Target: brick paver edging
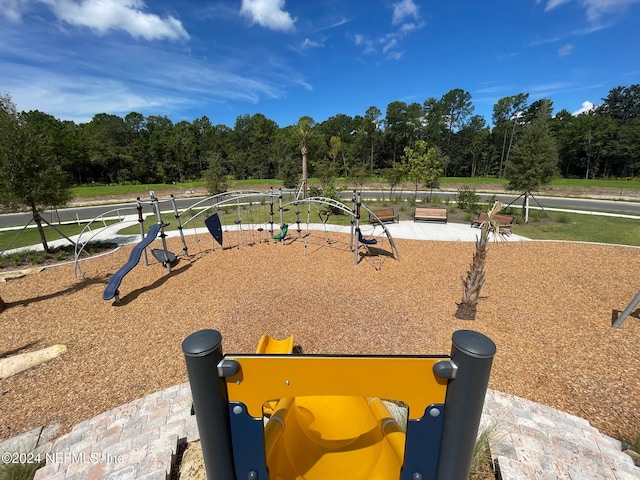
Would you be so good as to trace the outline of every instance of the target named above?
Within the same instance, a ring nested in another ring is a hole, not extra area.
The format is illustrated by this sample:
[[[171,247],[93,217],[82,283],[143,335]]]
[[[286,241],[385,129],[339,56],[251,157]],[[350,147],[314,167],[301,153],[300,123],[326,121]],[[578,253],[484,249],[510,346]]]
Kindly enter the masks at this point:
[[[131,402],[76,425],[71,432],[55,440],[50,446],[46,466],[37,471],[35,480],[124,479],[168,480],[180,442],[190,442],[200,439],[195,416],[191,415],[191,393],[189,383],[184,383]],[[622,451],[620,442],[601,433],[583,419],[525,399],[489,390],[485,400],[482,422],[483,427],[493,425],[495,429],[490,441],[492,454],[499,467],[502,480],[546,479],[597,480],[603,479],[628,480],[640,478],[640,471]]]

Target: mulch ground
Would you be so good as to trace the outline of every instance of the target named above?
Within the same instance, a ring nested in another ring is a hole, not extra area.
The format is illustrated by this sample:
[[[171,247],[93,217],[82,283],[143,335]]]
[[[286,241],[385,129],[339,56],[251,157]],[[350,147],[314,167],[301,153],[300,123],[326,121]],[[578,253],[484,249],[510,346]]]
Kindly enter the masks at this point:
[[[476,321],[462,321],[453,317],[462,292],[460,278],[469,267],[474,247],[472,243],[397,241],[402,261],[389,258],[363,259],[354,267],[352,254],[344,249],[348,238],[335,234],[336,243],[329,245],[321,231],[311,237],[305,253],[303,241],[287,244],[263,243],[232,250],[213,249],[210,238],[187,237],[192,259],[181,259],[170,275],[159,263],[137,267],[122,281],[120,306],[101,299],[108,277],[124,264],[133,246],[82,263],[83,278],[75,279],[72,265],[52,268],[0,285],[0,294],[9,307],[0,314],[0,356],[43,348],[60,342],[70,350],[59,358],[0,382],[0,439],[47,423],[60,422],[66,431],[79,422],[124,403],[187,380],[181,346],[184,337],[203,328],[221,330],[225,352],[253,352],[261,333],[281,338],[293,333],[306,353],[391,354],[447,354],[454,330],[474,329],[487,335],[498,345],[489,387],[555,407],[587,419],[604,433],[626,440],[640,427],[640,319],[630,316],[619,330],[611,328],[613,310],[623,310],[637,292],[640,249],[624,247],[550,242],[517,242],[490,246],[485,283]],[[170,249],[177,253],[182,249],[176,239],[168,239]]]

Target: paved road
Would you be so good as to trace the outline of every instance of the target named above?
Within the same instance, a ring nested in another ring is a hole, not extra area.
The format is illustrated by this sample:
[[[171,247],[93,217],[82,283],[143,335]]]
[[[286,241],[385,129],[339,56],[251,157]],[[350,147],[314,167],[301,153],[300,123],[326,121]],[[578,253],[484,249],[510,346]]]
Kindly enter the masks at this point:
[[[608,211],[623,214],[640,215],[640,203],[623,201],[535,196],[539,203],[544,207],[588,211]],[[59,219],[64,222],[79,220],[90,220],[111,211],[113,216],[136,215],[135,202],[127,203],[59,209],[56,214],[48,213],[45,217],[48,221],[57,223]],[[23,226],[31,220],[31,215],[26,213],[0,215],[0,228],[12,226]],[[176,199],[177,209],[182,210],[186,209],[205,197],[192,197],[190,198]],[[495,198],[507,204],[517,199],[519,195],[505,194],[497,194]],[[370,198],[382,198],[382,191],[368,191],[363,193],[363,202]],[[447,192],[439,191],[433,194],[441,198],[446,197],[453,198],[458,192]],[[171,202],[160,202],[161,211],[171,211]],[[405,191],[394,195],[406,198],[414,196],[412,192]],[[144,212],[145,216],[153,212],[149,204],[144,204]],[[492,196],[488,194],[480,194],[481,200],[485,201]],[[343,192],[343,196],[350,198],[351,192]],[[535,202],[531,201],[531,206],[536,206]],[[520,200],[516,204],[521,205]],[[388,192],[384,192],[387,197]],[[422,196],[427,194],[422,192]]]

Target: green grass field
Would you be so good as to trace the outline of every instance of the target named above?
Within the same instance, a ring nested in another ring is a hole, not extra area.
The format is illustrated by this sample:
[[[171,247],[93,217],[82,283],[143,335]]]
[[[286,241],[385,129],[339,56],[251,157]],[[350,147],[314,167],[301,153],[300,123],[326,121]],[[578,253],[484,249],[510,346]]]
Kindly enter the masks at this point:
[[[513,233],[534,239],[578,241],[615,244],[635,246],[640,246],[640,221],[633,219],[592,215],[551,212],[550,216],[557,222],[548,224],[532,221],[527,225],[516,225],[513,229]]]
[[[162,191],[174,190],[178,188],[186,190],[193,188],[201,188],[205,186],[205,181],[197,181],[172,184],[116,185],[81,186],[71,188],[72,197],[77,198],[88,198],[112,195],[130,196],[133,198],[141,192],[155,191],[157,195],[162,195]],[[577,188],[586,190],[599,188],[640,190],[640,180],[633,180],[617,179],[613,180],[601,179],[594,180],[574,179],[557,179],[551,182],[550,187],[564,187]],[[440,182],[442,187],[446,188],[450,185],[466,184],[471,186],[484,184],[497,185],[506,185],[506,179],[483,177],[441,177]],[[256,186],[263,187],[267,186],[279,187],[282,183],[280,179],[250,179],[246,180],[233,180],[228,190],[248,189]],[[347,178],[335,178],[335,185],[339,187],[350,185]],[[389,188],[383,178],[372,178],[370,182],[380,184],[380,188]],[[319,181],[315,178],[309,178],[309,186],[318,185]],[[412,187],[407,183],[404,190]]]

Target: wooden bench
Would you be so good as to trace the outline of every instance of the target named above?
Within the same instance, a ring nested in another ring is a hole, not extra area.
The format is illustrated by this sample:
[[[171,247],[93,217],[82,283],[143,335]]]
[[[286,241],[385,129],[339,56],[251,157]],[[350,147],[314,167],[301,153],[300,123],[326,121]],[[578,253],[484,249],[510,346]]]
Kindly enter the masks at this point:
[[[421,221],[429,222],[427,221],[442,222],[447,223],[448,217],[448,210],[445,208],[416,208],[414,216],[414,222]]]
[[[514,216],[508,215],[503,215],[497,214],[493,217],[500,229],[504,229],[510,231],[514,224]],[[471,226],[479,227],[487,220],[488,216],[486,212],[482,212],[476,215],[475,215],[471,222]]]
[[[384,208],[386,209],[372,210],[372,212],[382,223],[399,221],[399,217],[395,213],[394,208]],[[369,223],[373,224],[379,222],[376,218],[371,215],[370,214]]]

